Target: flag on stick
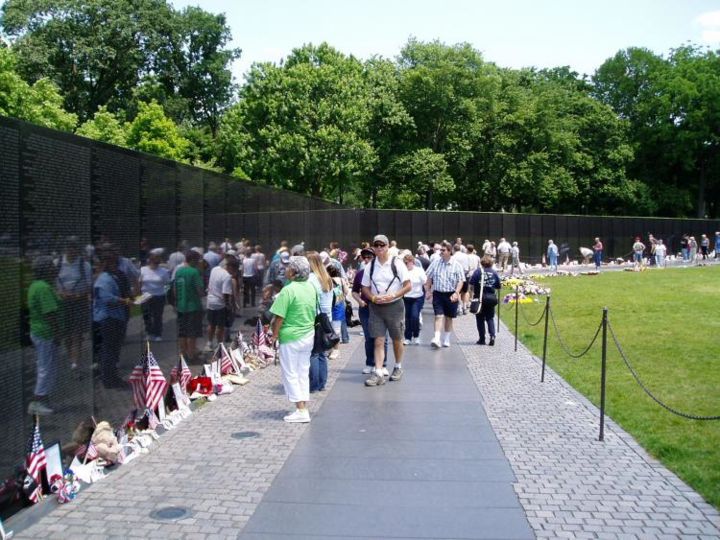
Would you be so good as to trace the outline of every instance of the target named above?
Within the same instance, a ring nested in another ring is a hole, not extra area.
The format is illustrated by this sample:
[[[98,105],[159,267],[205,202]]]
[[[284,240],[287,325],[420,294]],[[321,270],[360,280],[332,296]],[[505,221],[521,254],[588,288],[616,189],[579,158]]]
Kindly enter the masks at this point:
[[[39,428],[39,424],[36,422],[33,432],[29,440],[26,461],[26,469],[27,473],[35,482],[35,489],[28,496],[33,503],[37,503],[42,497],[42,483],[41,474],[47,465],[46,457],[44,447],[41,438]]]
[[[172,369],[170,375],[171,382],[179,382],[181,387],[184,391],[187,387],[187,383],[192,379],[192,374],[190,370],[185,361],[184,357],[180,354],[178,362]]]
[[[146,408],[150,409],[154,409],[159,405],[163,398],[168,384],[154,356],[148,346],[147,353],[135,367],[130,375],[129,382],[132,388],[134,401],[137,409],[142,410]]]
[[[236,373],[235,366],[231,357],[224,345],[225,344],[220,344],[220,371],[221,375],[225,375],[231,373]]]

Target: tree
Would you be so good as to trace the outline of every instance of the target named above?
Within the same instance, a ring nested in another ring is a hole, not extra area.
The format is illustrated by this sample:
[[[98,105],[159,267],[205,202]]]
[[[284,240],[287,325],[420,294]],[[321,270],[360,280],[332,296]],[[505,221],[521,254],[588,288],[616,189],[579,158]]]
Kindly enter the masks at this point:
[[[613,107],[618,114],[628,119],[636,156],[629,168],[629,172],[648,186],[661,215],[694,215],[698,217],[720,215],[720,185],[718,181],[720,144],[720,62],[718,53],[689,45],[672,51],[666,59],[643,49],[629,49],[619,52],[600,67],[593,78],[594,92],[599,99]]]
[[[388,176],[391,181],[384,185],[380,190],[378,199],[382,208],[400,208],[415,209],[430,208],[434,206],[433,197],[442,196],[453,191],[455,187],[452,177],[447,172],[448,167],[443,155],[434,152],[428,148],[424,148],[399,156],[393,161],[388,169]]]
[[[8,0],[2,8],[2,28],[13,44],[19,58],[19,70],[24,79],[32,83],[46,76],[58,85],[65,100],[65,107],[79,116],[83,121],[92,117],[101,105],[112,111],[136,111],[136,88],[146,85],[154,94],[139,97],[146,99],[156,98],[162,103],[176,98],[182,100],[182,106],[169,107],[178,122],[186,118],[205,123],[212,129],[216,128],[220,111],[228,104],[232,94],[232,87],[228,64],[239,55],[239,51],[223,49],[230,36],[224,17],[208,14],[197,8],[189,8],[182,13],[175,12],[165,0]]]
[[[346,192],[373,169],[377,159],[375,152],[367,137],[368,123],[370,115],[362,64],[352,57],[346,57],[328,45],[322,44],[318,46],[308,45],[294,50],[282,66],[255,64],[251,69],[237,105],[233,106],[224,119],[219,135],[223,165],[228,172],[238,170],[257,181],[320,197],[332,198],[343,204]]]
[[[101,107],[94,117],[84,123],[77,129],[76,134],[81,136],[119,146],[127,146],[128,130],[128,126],[125,124],[112,113],[108,111],[105,107]]]
[[[77,125],[77,117],[73,114],[66,112],[62,107],[62,97],[53,83],[46,79],[39,79],[32,86],[25,82],[16,71],[17,61],[12,51],[8,48],[0,47],[0,115],[18,118],[39,125],[64,131],[71,131]]]
[[[150,103],[140,103],[138,113],[130,125],[128,131],[127,145],[131,148],[176,161],[186,161],[185,155],[190,143],[180,135],[178,128],[165,114],[161,105],[155,102]]]

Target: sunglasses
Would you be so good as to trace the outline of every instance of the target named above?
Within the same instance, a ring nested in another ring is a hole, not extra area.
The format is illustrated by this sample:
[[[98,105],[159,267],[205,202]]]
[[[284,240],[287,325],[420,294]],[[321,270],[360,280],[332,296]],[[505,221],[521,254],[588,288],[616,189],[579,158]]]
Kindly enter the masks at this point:
[[[376,242],[372,245],[375,247],[384,247],[387,245],[384,243],[380,242]]]

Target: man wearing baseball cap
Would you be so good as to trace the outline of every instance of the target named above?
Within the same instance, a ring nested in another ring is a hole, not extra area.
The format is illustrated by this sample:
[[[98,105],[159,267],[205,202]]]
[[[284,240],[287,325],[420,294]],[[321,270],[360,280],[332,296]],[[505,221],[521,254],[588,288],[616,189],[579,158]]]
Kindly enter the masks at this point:
[[[385,336],[388,332],[392,340],[395,359],[395,366],[390,377],[390,381],[399,381],[403,374],[402,366],[405,311],[402,297],[412,289],[407,267],[397,258],[388,256],[389,240],[384,234],[374,236],[373,243],[375,258],[365,269],[362,279],[362,292],[370,301],[369,333],[374,340],[374,350],[375,370],[365,382],[365,386],[380,386],[386,383],[383,373],[383,363],[385,359]]]

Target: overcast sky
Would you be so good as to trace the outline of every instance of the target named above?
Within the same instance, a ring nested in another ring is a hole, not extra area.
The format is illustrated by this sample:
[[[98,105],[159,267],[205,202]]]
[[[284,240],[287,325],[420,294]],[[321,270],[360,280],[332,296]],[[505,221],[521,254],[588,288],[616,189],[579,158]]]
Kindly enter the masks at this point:
[[[411,35],[425,42],[437,39],[447,44],[467,42],[482,53],[485,59],[504,67],[554,67],[567,65],[580,73],[592,74],[600,64],[619,50],[632,46],[646,47],[661,54],[688,42],[720,49],[720,0],[494,0],[251,0],[174,0],[173,5],[177,8],[195,4],[212,13],[225,13],[233,35],[233,45],[243,51],[233,70],[239,82],[244,82],[242,76],[253,62],[266,61],[277,62],[302,44],[327,42],[344,53],[364,59],[376,54],[393,59]]]

